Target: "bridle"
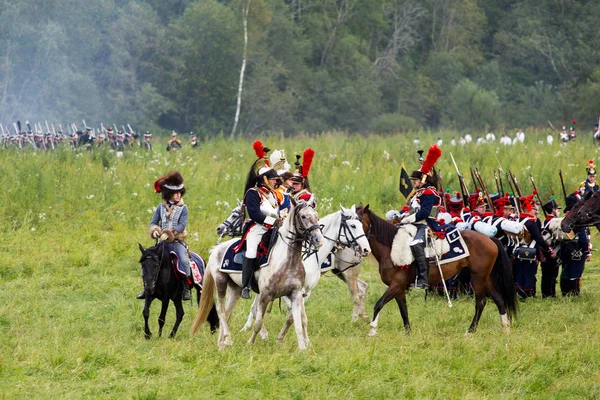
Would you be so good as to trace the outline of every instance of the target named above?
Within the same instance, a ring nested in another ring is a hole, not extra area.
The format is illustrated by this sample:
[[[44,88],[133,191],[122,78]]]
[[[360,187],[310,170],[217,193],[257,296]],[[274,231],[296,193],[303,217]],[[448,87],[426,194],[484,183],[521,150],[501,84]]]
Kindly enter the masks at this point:
[[[290,248],[297,251],[301,251],[303,260],[305,260],[313,254],[317,253],[318,249],[317,245],[312,239],[312,232],[322,227],[318,223],[314,224],[307,228],[303,228],[303,225],[300,219],[300,211],[309,206],[308,204],[303,202],[299,204],[293,212],[294,224],[294,231],[287,232],[289,236],[284,238],[282,234],[278,231],[277,234],[286,245]],[[299,244],[299,247],[293,246]],[[285,241],[286,239],[290,242],[289,243]],[[303,245],[307,242],[306,246]]]
[[[141,263],[143,269],[143,261],[149,259],[150,259],[158,263],[158,267],[155,273],[152,277],[152,283],[150,288],[153,292],[157,282],[162,268],[162,264],[164,253],[164,245],[161,243],[160,253],[160,257],[149,250],[140,261],[140,265]]]
[[[333,242],[337,250],[343,247],[359,247],[358,240],[359,239],[367,235],[364,233],[356,237],[348,225],[348,220],[352,219],[352,216],[347,216],[342,213],[341,216],[341,222],[338,229],[338,233],[336,239],[323,235],[325,239],[327,239]],[[341,237],[346,237],[346,243],[340,241]],[[321,224],[321,229],[323,226]]]

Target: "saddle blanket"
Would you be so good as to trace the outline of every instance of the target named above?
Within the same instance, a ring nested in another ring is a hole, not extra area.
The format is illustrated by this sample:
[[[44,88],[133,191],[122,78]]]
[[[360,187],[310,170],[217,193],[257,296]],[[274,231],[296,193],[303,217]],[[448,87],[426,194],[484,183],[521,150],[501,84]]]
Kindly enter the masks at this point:
[[[222,263],[220,267],[220,271],[227,273],[242,273],[242,261],[245,254],[245,250],[238,251],[236,254],[235,249],[240,243],[241,239],[232,243],[227,250],[224,256]],[[263,268],[269,261],[271,252],[267,255],[259,255],[259,268]]]
[[[196,253],[189,251],[190,259],[190,264],[192,277],[194,282],[192,283],[202,286],[203,277],[205,272],[206,263],[202,257]],[[171,262],[174,270],[178,279],[186,279],[186,274],[183,268],[180,264],[176,253],[172,251],[169,252]]]
[[[325,260],[321,263],[321,272],[322,274],[334,268],[332,257],[333,253],[329,253]]]
[[[426,256],[432,260],[435,256],[433,252],[437,254],[441,265],[456,261],[469,256],[469,251],[458,229],[454,228],[446,229],[445,239],[436,239],[433,243],[429,242],[429,246],[426,249]],[[391,258],[395,266],[402,268],[408,268],[414,260],[409,244],[413,239],[417,231],[417,227],[407,224],[400,227],[392,243]]]

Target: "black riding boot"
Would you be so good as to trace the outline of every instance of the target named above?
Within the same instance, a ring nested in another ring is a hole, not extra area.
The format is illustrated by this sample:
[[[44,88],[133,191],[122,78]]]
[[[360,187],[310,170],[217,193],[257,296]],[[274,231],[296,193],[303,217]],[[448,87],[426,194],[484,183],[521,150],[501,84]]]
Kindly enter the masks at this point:
[[[183,280],[182,283],[183,287],[182,292],[182,300],[187,301],[191,300],[191,297],[190,292],[188,286],[187,280]]]
[[[140,294],[138,294],[136,298],[139,299],[145,299],[145,290],[142,290]]]
[[[417,270],[416,274],[417,278],[417,283],[415,287],[417,289],[425,289],[428,287],[428,283],[429,265],[426,259],[425,254],[425,243],[421,243],[411,246],[411,250],[416,262],[417,266]]]
[[[242,292],[241,297],[245,299],[250,299],[250,288],[251,278],[253,274],[255,259],[251,258],[243,257],[242,266]]]

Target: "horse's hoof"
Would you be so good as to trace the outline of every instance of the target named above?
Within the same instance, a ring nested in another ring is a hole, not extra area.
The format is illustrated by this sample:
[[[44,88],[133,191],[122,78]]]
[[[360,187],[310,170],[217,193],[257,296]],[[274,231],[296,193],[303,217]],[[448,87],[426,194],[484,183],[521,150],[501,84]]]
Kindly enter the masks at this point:
[[[356,323],[358,320],[359,319],[357,315],[353,315],[351,319],[351,323]]]
[[[250,327],[245,325],[246,326],[243,326],[240,330],[240,332],[247,332]]]
[[[229,347],[233,344],[231,339],[232,338],[228,337],[223,341],[223,346]]]
[[[268,340],[268,332],[262,332],[261,330],[260,335],[261,339],[264,341]]]
[[[377,333],[376,329],[371,328],[368,333],[368,334],[369,337],[373,337],[378,335],[378,331]]]
[[[150,338],[151,340],[152,334],[147,333],[143,336],[145,336],[145,339],[149,340]]]

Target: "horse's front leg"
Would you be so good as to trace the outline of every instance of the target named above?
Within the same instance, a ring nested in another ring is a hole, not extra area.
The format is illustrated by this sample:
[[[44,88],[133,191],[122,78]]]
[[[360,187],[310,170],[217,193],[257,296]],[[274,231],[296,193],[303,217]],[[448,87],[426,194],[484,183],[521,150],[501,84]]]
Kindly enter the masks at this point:
[[[397,284],[394,284],[388,288],[381,297],[376,303],[374,307],[374,314],[372,322],[369,325],[370,329],[368,335],[373,336],[377,335],[377,330],[379,314],[383,307],[391,300],[396,298],[396,297],[401,291],[404,292]],[[405,300],[404,302],[404,313],[402,307],[399,303],[401,315],[403,319],[405,331],[407,334],[410,333],[410,326],[408,318],[408,313],[406,307]]]
[[[152,335],[152,334],[149,327],[149,314],[150,306],[152,302],[153,299],[151,295],[146,294],[145,303],[144,308],[142,313],[144,318],[145,324],[144,330],[146,339],[150,339]]]
[[[167,310],[168,310],[169,302],[170,301],[168,297],[164,298],[166,299],[162,299],[162,303],[161,310],[160,314],[158,318],[159,328],[159,337],[163,336],[162,335],[162,331],[165,323]]]
[[[307,350],[308,344],[305,339],[302,317],[303,311],[303,299],[301,291],[296,291],[291,294],[290,299],[292,303],[292,312],[294,324],[295,332],[296,332],[299,350]]]
[[[270,300],[271,299],[267,299],[265,295],[260,295],[262,296],[257,296],[259,299],[257,303],[255,318],[252,334],[248,341],[249,344],[253,344],[258,333],[262,330],[263,326],[264,315],[267,307],[267,305]]]
[[[176,320],[172,331],[169,336],[170,338],[174,338],[185,313],[182,304],[182,300],[180,296],[176,296],[178,297],[173,301],[176,309]]]
[[[232,342],[229,328],[228,323],[228,319],[225,305],[226,301],[226,297],[227,287],[221,288],[217,285],[217,298],[216,307],[217,313],[219,317],[219,328],[218,345],[219,351],[223,351],[227,346],[231,346]]]
[[[277,339],[279,343],[283,343],[283,341],[287,333],[293,322],[293,317],[291,309],[291,301],[288,307],[288,314],[283,326],[279,334],[278,335]],[[285,301],[286,305],[288,304],[289,298],[287,297],[283,297],[288,301]]]
[[[241,332],[245,332],[252,327],[255,317],[256,309],[259,297],[259,296],[260,295],[256,296],[254,300],[250,311],[247,320],[245,324],[240,331]]]

